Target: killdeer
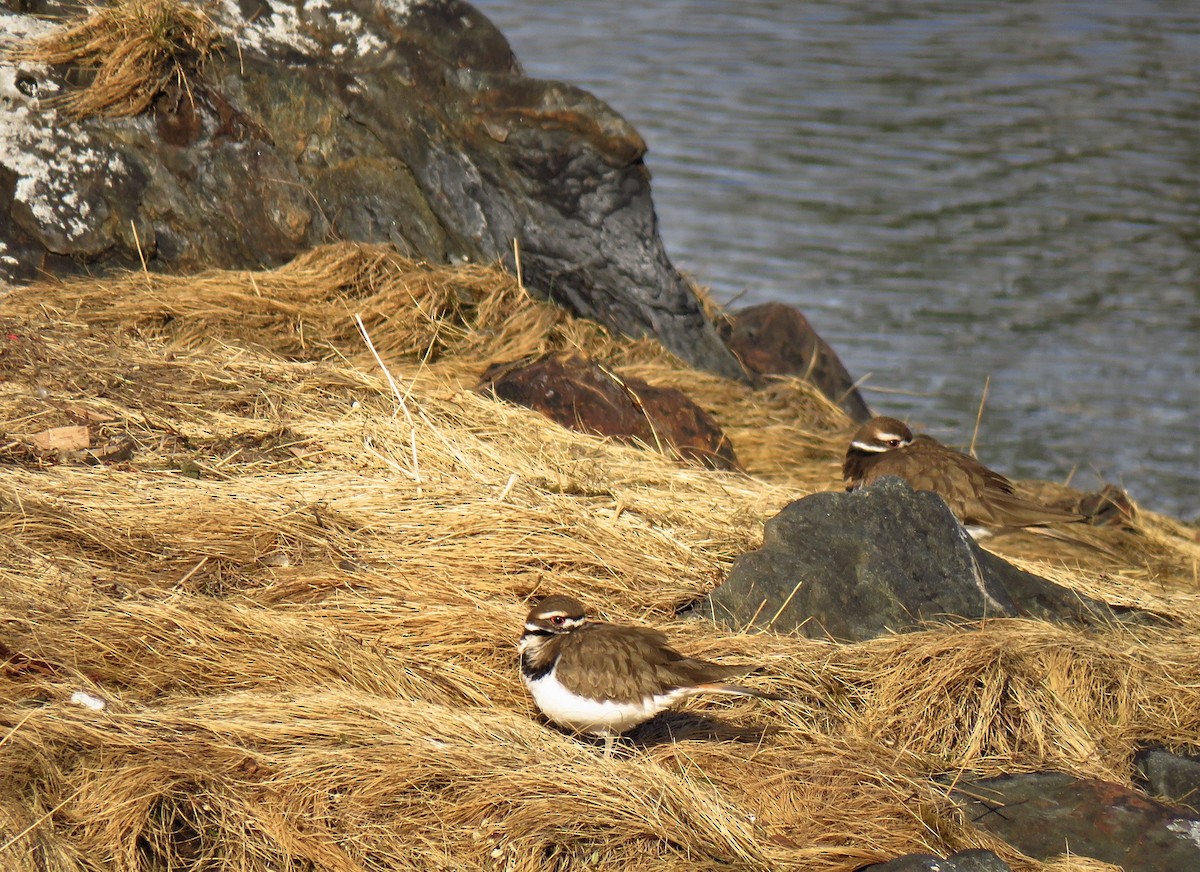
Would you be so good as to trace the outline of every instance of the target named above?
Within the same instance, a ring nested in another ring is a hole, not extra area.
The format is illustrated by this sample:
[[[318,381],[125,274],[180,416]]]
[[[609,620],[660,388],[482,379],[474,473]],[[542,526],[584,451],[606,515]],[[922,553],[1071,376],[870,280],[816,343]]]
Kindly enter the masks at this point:
[[[990,527],[1023,527],[1082,519],[1079,514],[1045,506],[1015,494],[1013,485],[1008,479],[985,466],[973,457],[948,447],[924,434],[915,436],[903,422],[890,417],[875,417],[862,426],[853,436],[845,456],[842,473],[848,491],[869,484],[883,476],[892,475],[902,477],[916,490],[931,491],[941,496],[956,517],[976,535]]]
[[[649,719],[683,699],[703,693],[740,695],[779,700],[783,698],[751,688],[722,682],[726,678],[747,673],[755,667],[716,664],[687,657],[670,648],[663,633],[646,628],[588,621],[583,604],[570,596],[554,595],[541,599],[528,614],[518,646],[523,679],[537,706],[551,721],[574,732],[590,734],[605,738],[605,756],[611,756],[615,736]]]

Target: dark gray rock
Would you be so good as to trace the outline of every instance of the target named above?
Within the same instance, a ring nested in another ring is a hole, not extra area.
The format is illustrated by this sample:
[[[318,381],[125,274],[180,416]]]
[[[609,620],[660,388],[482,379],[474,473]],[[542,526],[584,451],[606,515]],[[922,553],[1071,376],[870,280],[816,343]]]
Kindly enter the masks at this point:
[[[859,872],[943,872],[945,860],[934,855],[928,854],[911,854],[880,864],[874,864],[862,868]]]
[[[1173,803],[1200,810],[1200,757],[1178,755],[1159,748],[1140,750],[1134,760],[1135,767],[1148,791]]]
[[[956,853],[944,859],[928,854],[916,854],[908,855],[886,863],[865,867],[859,872],[1011,872],[1011,867],[993,852],[980,849],[975,849]]]
[[[975,780],[957,780],[953,796],[976,826],[993,834],[1035,859],[1046,860],[1064,854],[1088,857],[1121,866],[1127,872],[1169,872],[1200,869],[1200,818],[1195,813],[1160,803],[1122,785],[1090,779],[1077,779],[1065,774],[1044,772]]]
[[[404,254],[438,262],[460,259],[514,263],[513,240],[519,244],[524,277],[530,290],[630,336],[652,336],[693,365],[733,378],[746,377],[668,258],[659,237],[641,136],[606,104],[572,85],[525,78],[506,40],[484,16],[462,0],[378,4],[372,0],[333,0],[319,4],[274,0],[206,8],[227,37],[225,47],[186,93],[164,93],[149,112],[137,118],[70,120],[46,98],[64,93],[68,71],[6,59],[0,68],[0,278],[22,282],[34,276],[141,266],[167,271],[273,266],[330,239],[394,243]],[[0,32],[18,39],[46,34],[54,22],[0,8]],[[55,16],[62,10],[40,6],[37,11]]]
[[[981,849],[973,849],[956,853],[947,858],[953,865],[947,872],[1010,872],[1010,866],[992,851]]]
[[[1113,622],[1117,615],[1107,606],[1017,568],[980,548],[959,524],[941,498],[930,492],[916,492],[900,478],[887,477],[870,487],[847,493],[818,493],[792,503],[766,523],[762,548],[739,556],[728,577],[697,609],[737,627],[755,626],[858,642],[932,621],[1024,616],[1083,624]]]

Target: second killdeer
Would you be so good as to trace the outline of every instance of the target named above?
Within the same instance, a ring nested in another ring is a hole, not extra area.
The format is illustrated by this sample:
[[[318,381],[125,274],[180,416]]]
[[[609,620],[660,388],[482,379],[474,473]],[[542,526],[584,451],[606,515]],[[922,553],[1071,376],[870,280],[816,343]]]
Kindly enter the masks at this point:
[[[541,599],[528,614],[518,648],[523,679],[537,706],[552,722],[573,731],[605,738],[605,756],[611,755],[614,737],[649,719],[685,698],[704,693],[741,695],[779,700],[779,696],[723,681],[727,678],[752,672],[753,666],[720,665],[684,656],[670,647],[664,634],[648,628],[588,621],[583,604],[570,596],[554,595]]]
[[[951,448],[924,434],[914,436],[908,426],[894,418],[880,416],[868,421],[853,436],[844,458],[843,475],[848,491],[867,485],[883,476],[892,475],[905,479],[915,490],[931,491],[942,497],[958,520],[969,528],[1020,527],[1079,520],[1081,515],[1045,506],[1017,495],[1010,480],[968,455]]]

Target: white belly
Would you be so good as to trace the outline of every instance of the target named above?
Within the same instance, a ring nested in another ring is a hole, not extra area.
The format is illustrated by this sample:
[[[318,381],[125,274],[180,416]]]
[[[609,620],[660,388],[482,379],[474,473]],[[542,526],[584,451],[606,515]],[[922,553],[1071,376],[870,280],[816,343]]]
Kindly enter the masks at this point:
[[[635,702],[619,702],[611,700],[593,700],[573,694],[560,683],[553,670],[536,680],[524,680],[538,708],[554,723],[578,733],[588,733],[601,736],[623,732],[649,719],[688,694],[687,689],[679,689],[667,694],[646,697]]]

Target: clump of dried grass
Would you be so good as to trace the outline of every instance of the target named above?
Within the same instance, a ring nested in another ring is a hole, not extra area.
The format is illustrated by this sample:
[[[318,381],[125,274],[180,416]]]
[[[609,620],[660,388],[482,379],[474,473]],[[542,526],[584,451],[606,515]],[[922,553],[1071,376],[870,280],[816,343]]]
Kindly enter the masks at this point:
[[[837,459],[848,422],[806,386],[784,379],[765,394],[687,370],[653,343],[626,341],[527,297],[513,279],[489,267],[440,268],[407,262],[383,247],[333,246],[266,273],[214,272],[190,279],[145,274],[15,289],[5,303],[3,333],[17,336],[0,356],[0,456],[9,462],[0,486],[0,860],[15,870],[151,869],[460,869],[797,868],[846,871],[905,852],[995,847],[1021,870],[1099,870],[1086,858],[1037,864],[975,830],[930,776],[1052,769],[1127,782],[1133,748],[1147,739],[1178,747],[1200,736],[1200,616],[1185,528],[1148,514],[1130,531],[1089,533],[1064,563],[1045,550],[1028,553],[1022,565],[1083,591],[1174,615],[1176,626],[1080,632],[1031,621],[994,621],[973,629],[944,627],[852,646],[733,632],[671,614],[720,580],[737,554],[759,545],[763,521],[794,497],[838,486]],[[552,590],[576,594],[610,619],[653,622],[695,655],[764,664],[756,681],[793,697],[792,703],[708,702],[646,725],[628,759],[606,760],[539,721],[516,675],[513,646],[529,597]],[[751,475],[710,471],[564,429],[470,390],[490,361],[561,348],[581,349],[618,370],[686,388],[728,428]],[[132,460],[105,468],[63,462],[29,448],[30,433],[81,420],[99,437],[123,431],[137,442]],[[358,313],[396,384],[396,394],[357,332]],[[77,689],[110,701],[99,713],[69,703]]]
[[[112,0],[110,5],[87,5],[86,16],[16,49],[12,52],[21,59],[52,65],[69,65],[85,72],[90,78],[84,87],[62,96],[61,104],[76,118],[95,116],[134,116],[146,110],[158,96],[170,89],[193,100],[192,83],[220,43],[220,35],[213,21],[200,7],[178,0]]]

